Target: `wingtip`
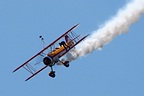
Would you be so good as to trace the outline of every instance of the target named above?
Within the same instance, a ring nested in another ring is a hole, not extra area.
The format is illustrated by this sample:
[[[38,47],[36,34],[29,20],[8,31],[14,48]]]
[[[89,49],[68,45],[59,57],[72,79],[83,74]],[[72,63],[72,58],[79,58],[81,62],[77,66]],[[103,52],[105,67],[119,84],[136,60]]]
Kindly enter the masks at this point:
[[[25,82],[29,80],[31,78],[27,78],[25,81]]]
[[[13,73],[17,70],[13,70],[12,73]]]
[[[27,80],[26,78],[25,82],[29,81]]]
[[[77,24],[75,25],[78,26],[81,24],[79,23]]]
[[[87,37],[91,34],[87,34],[86,37]]]

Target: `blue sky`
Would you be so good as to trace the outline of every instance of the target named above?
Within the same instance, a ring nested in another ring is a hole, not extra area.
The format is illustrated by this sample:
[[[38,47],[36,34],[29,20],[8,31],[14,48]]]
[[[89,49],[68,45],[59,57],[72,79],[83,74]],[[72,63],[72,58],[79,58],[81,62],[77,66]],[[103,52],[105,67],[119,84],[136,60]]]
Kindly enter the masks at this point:
[[[114,96],[144,96],[144,58],[143,60],[144,54],[144,37],[144,15],[141,16],[140,20],[131,26],[127,34],[123,34],[117,37],[111,42],[108,45],[104,46],[102,51],[95,51],[70,63],[70,67],[66,68],[63,66],[55,66],[54,68],[56,72],[56,78],[53,79],[48,76],[49,68],[43,71],[27,82],[24,81],[30,74],[23,69],[22,69],[15,73],[12,73],[13,70],[25,61],[42,49],[42,45],[39,39],[39,35],[43,35],[45,38],[46,44],[50,43],[74,25],[80,22],[80,26],[75,30],[76,33],[86,35],[97,29],[106,21],[116,14],[118,9],[124,6],[129,0],[72,0],[74,1],[62,0],[57,1],[55,0],[0,0],[0,40],[1,44],[0,51],[1,62],[0,73],[1,78],[0,95],[3,96],[49,96]]]

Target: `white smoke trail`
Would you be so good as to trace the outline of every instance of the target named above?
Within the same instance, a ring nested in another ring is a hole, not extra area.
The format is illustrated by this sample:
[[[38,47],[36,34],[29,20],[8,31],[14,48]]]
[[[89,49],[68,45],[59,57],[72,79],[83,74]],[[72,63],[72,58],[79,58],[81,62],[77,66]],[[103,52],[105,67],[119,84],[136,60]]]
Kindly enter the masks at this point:
[[[99,48],[100,48],[111,41],[112,40],[118,35],[120,35],[120,34],[128,32],[128,30],[131,24],[135,23],[137,21],[144,11],[144,0],[132,0],[131,2],[127,4],[124,8],[120,9],[116,15],[111,19],[104,24],[104,26],[96,31],[94,31],[92,35],[80,44],[77,49],[72,50],[71,52],[66,55],[67,59],[67,60],[71,61],[76,59],[80,56],[84,56],[85,55],[92,52],[93,51],[98,49]]]

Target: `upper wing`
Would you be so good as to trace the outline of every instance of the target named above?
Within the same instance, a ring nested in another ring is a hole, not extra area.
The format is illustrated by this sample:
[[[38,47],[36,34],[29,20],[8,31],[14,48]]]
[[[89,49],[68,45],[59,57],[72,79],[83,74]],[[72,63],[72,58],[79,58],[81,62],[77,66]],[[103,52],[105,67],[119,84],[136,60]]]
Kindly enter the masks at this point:
[[[47,46],[35,55],[28,60],[24,63],[15,69],[13,72],[17,71],[19,69],[25,65],[39,55],[47,49],[54,44],[63,37],[70,32],[80,24],[78,24],[74,26],[67,31],[53,42]],[[36,75],[36,74],[35,73],[35,75]]]

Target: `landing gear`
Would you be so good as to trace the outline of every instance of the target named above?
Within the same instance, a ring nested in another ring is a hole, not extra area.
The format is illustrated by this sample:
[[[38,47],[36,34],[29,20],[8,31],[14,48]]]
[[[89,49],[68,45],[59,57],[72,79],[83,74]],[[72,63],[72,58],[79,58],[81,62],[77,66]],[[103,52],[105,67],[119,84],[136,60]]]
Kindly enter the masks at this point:
[[[54,78],[55,76],[55,70],[54,72],[52,67],[51,65],[51,70],[49,74],[50,77]]]
[[[55,71],[51,71],[49,74],[50,77],[54,78],[55,76]]]
[[[52,66],[54,65],[49,65],[49,66],[51,69],[50,73],[49,71],[49,76],[53,78],[56,76],[55,73],[55,71],[54,71]],[[69,67],[69,61],[63,61],[65,62],[60,61],[65,67]],[[46,58],[46,59],[45,63],[46,61],[46,65],[49,60]]]

